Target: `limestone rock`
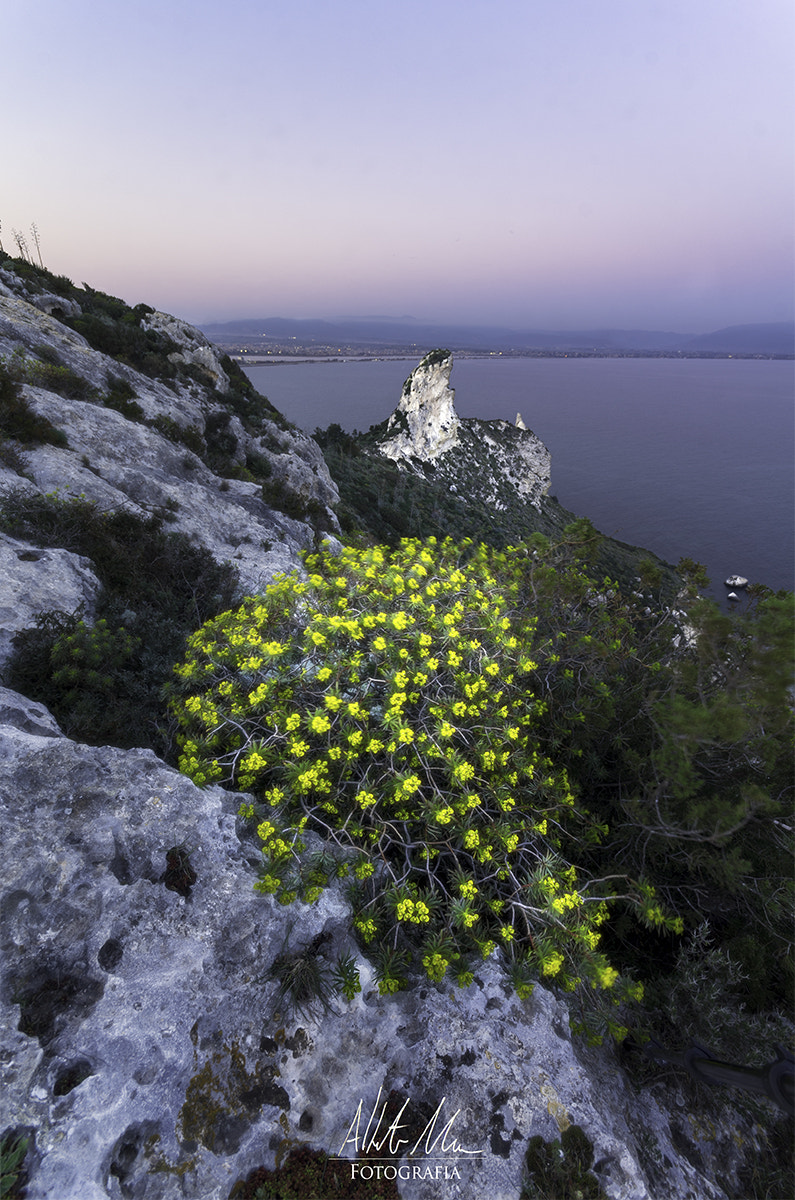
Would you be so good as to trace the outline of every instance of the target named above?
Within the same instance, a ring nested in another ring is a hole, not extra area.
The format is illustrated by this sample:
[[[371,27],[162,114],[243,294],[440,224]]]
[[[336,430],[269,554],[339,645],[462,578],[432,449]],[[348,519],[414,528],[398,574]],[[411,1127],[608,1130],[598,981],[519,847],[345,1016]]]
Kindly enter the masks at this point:
[[[333,509],[339,502],[339,490],[330,475],[321,450],[315,441],[298,429],[280,429],[271,422],[265,422],[265,433],[259,439],[251,439],[251,447],[258,452],[264,452],[270,448],[269,457],[273,479],[279,481],[306,503],[313,503],[333,514]]]
[[[453,362],[450,352],[437,350],[425,356],[406,381],[397,407],[386,423],[371,430],[378,452],[394,461],[402,468],[448,484],[449,489],[478,499],[498,510],[509,508],[517,496],[537,508],[550,489],[551,457],[545,445],[525,424],[519,413],[515,424],[502,420],[459,419],[453,404],[454,392],[448,385]]]
[[[4,687],[0,687],[0,727],[5,726],[9,732],[16,730],[45,737],[63,737],[62,731],[48,709],[43,705],[30,700],[16,692]]]
[[[72,613],[78,610],[88,619],[92,618],[100,585],[88,559],[62,549],[42,549],[0,532],[0,578],[3,582],[0,592],[0,676],[11,652],[14,635],[21,630],[33,626],[39,613],[51,610]]]
[[[200,331],[175,317],[161,312],[152,312],[142,322],[142,328],[155,330],[165,334],[180,348],[170,356],[173,361],[178,361],[200,367],[212,381],[216,390],[223,393],[229,390],[229,379],[221,363],[221,356],[217,350]]]
[[[611,1200],[724,1200],[714,1175],[730,1179],[740,1140],[753,1147],[753,1130],[731,1123],[690,1121],[684,1097],[634,1092],[610,1049],[587,1051],[571,1042],[566,1004],[539,986],[527,1002],[506,994],[497,964],[486,962],[469,989],[424,984],[392,998],[378,995],[369,963],[359,956],[362,995],[305,1017],[277,1011],[269,967],[285,945],[305,946],[323,934],[329,958],[348,943],[348,904],[340,892],[328,890],[316,905],[285,909],[254,891],[256,850],[236,826],[237,798],[216,787],[198,788],[146,751],[80,746],[63,737],[23,702],[1,698],[0,795],[5,861],[0,887],[2,957],[0,1074],[7,1126],[31,1131],[29,1200],[100,1200],[135,1196],[162,1199],[227,1200],[232,1183],[259,1166],[272,1167],[289,1146],[305,1144],[350,1158],[374,1107],[392,1093],[408,1101],[407,1116],[420,1131],[442,1105],[435,1134],[450,1120],[447,1180],[434,1178],[425,1141],[399,1190],[406,1200],[518,1200],[526,1141],[536,1133],[551,1141],[567,1123],[579,1123],[595,1145],[596,1174]]]
[[[381,443],[381,453],[394,460],[416,458],[430,462],[455,446],[458,440],[459,419],[454,407],[454,390],[448,386],[453,362],[450,352],[437,350],[424,357],[405,382],[397,408],[387,422],[387,434],[393,434]]]
[[[164,512],[174,528],[205,546],[219,562],[231,561],[239,571],[241,593],[262,590],[278,572],[296,568],[300,551],[315,544],[317,520],[332,533],[340,528],[333,510],[340,497],[317,444],[305,433],[263,419],[260,434],[247,432],[238,416],[223,407],[223,397],[230,385],[218,353],[199,331],[164,313],[149,313],[147,327],[165,334],[179,348],[178,359],[203,368],[208,383],[165,384],[90,348],[84,337],[35,305],[42,295],[32,293],[10,269],[0,271],[0,355],[40,365],[44,354],[85,381],[84,398],[67,398],[43,386],[24,384],[22,390],[29,407],[67,435],[68,447],[44,445],[22,447],[27,479],[0,465],[0,492],[16,489],[88,498],[106,510],[124,507],[139,515]],[[231,451],[230,460],[241,466],[250,452],[269,462],[267,499],[261,486],[216,475],[195,452],[169,434],[172,429],[189,431],[191,444],[203,444],[209,421],[220,416]],[[100,402],[116,380],[130,385],[143,418],[134,420]],[[310,511],[315,525],[301,518]],[[64,605],[71,603],[67,587]]]

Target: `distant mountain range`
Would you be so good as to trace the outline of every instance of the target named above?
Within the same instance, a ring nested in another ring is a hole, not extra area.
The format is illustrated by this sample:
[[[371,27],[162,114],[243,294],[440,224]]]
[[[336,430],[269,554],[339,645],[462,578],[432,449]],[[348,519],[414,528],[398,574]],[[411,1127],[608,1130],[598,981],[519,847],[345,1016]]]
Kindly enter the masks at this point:
[[[236,343],[272,349],[294,343],[308,352],[361,350],[424,351],[430,347],[443,346],[454,350],[513,353],[552,353],[661,354],[795,356],[795,323],[787,322],[731,326],[698,336],[662,331],[610,329],[582,330],[521,330],[498,327],[431,324],[404,317],[348,317],[332,321],[315,319],[297,320],[278,316],[202,325],[203,332],[218,345]]]

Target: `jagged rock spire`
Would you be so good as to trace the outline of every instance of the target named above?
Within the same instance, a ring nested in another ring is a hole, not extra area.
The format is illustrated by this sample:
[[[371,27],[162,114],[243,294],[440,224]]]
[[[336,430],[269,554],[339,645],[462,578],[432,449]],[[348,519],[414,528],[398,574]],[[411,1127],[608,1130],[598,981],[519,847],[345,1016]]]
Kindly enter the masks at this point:
[[[380,447],[382,453],[392,459],[418,458],[425,461],[433,460],[457,444],[460,421],[454,407],[454,390],[448,384],[453,361],[452,355],[448,350],[436,349],[425,356],[404,383],[400,401],[387,423],[388,438]]]

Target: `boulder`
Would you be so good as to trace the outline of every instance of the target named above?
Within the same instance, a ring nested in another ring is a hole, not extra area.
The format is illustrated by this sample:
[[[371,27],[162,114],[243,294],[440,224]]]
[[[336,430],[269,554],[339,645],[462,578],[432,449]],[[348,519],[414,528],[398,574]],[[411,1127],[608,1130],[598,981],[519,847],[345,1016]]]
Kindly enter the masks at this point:
[[[88,559],[63,549],[43,549],[0,532],[0,578],[3,582],[0,598],[0,677],[11,653],[14,635],[23,629],[33,626],[41,613],[53,610],[69,613],[78,611],[88,619],[92,619],[100,585]]]
[[[307,1145],[350,1160],[374,1132],[381,1107],[388,1098],[393,1116],[403,1104],[406,1129],[392,1133],[392,1164],[404,1163],[399,1192],[411,1200],[518,1200],[528,1137],[554,1140],[570,1124],[579,1124],[594,1144],[595,1174],[611,1200],[723,1200],[714,1172],[730,1178],[732,1137],[753,1140],[753,1130],[690,1118],[684,1094],[633,1090],[612,1049],[587,1050],[571,1040],[566,1003],[539,985],[525,1002],[507,992],[497,962],[485,962],[469,989],[423,983],[392,998],[379,995],[369,961],[357,954],[363,990],[350,1004],[340,999],[301,1014],[279,1004],[271,966],[284,949],[319,945],[328,964],[340,949],[358,954],[348,935],[348,902],[341,890],[326,890],[315,905],[284,908],[253,890],[258,851],[235,817],[240,799],[215,786],[199,789],[148,751],[80,746],[61,736],[44,713],[6,695],[0,704],[0,795],[5,867],[0,882],[3,1028],[0,1063],[7,1127],[29,1130],[29,1200],[78,1200],[131,1197],[225,1200],[235,1180],[262,1166],[272,1169],[292,1147]]]

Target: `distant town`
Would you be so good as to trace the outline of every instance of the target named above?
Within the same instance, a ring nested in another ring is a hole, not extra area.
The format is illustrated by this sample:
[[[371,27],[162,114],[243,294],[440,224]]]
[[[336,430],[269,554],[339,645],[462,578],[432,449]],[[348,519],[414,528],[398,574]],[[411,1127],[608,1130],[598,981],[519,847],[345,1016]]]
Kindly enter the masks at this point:
[[[429,344],[425,342],[402,346],[353,344],[339,346],[300,341],[296,338],[270,342],[236,341],[224,342],[213,336],[212,341],[221,346],[233,359],[254,365],[259,364],[310,360],[325,361],[344,361],[413,360],[427,352]],[[498,350],[476,349],[451,345],[449,349],[459,358],[477,359],[494,357],[515,358],[611,358],[792,359],[792,354],[710,351],[612,349],[603,347],[559,349],[555,348],[539,349],[522,348]]]
[[[792,359],[795,355],[795,327],[789,322],[735,326],[700,335],[641,330],[525,331],[494,328],[427,324],[407,319],[342,319],[338,321],[306,320],[272,317],[206,325],[202,327],[207,336],[236,359],[256,363],[316,360],[329,361],[344,360],[415,359],[434,347],[447,347],[460,358],[510,357],[561,358],[608,357],[615,358],[699,358]]]

